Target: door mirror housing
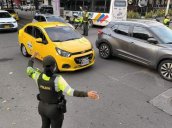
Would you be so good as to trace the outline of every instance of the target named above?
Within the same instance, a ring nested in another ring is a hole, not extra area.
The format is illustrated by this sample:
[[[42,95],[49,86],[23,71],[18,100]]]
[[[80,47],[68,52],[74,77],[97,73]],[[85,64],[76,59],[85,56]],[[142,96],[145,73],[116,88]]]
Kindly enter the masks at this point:
[[[150,38],[149,37],[147,41],[153,44],[157,44],[158,42],[155,38],[151,37]]]
[[[42,38],[38,38],[37,37],[36,42],[41,43],[42,43]]]

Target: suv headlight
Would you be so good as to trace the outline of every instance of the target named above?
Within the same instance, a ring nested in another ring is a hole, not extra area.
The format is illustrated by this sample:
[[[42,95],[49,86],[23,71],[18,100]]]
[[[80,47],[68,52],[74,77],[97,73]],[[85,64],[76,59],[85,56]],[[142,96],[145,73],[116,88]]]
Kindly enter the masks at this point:
[[[17,21],[12,22],[15,23],[17,23]]]
[[[71,55],[71,53],[58,48],[56,48],[57,53],[62,56],[65,57],[70,57]]]

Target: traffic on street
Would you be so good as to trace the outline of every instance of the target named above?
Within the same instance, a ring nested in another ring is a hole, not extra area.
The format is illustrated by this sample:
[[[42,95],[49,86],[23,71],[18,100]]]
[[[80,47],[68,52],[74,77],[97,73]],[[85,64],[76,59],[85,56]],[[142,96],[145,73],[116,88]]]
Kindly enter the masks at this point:
[[[57,16],[51,6],[42,6],[41,12],[32,11],[35,7],[29,9],[24,5],[18,9],[0,9],[0,69],[1,73],[0,82],[0,128],[51,128],[90,128],[171,128],[172,124],[172,104],[171,106],[172,93],[171,89],[172,85],[172,33],[170,21],[164,19],[165,23],[154,19],[126,19],[125,15],[121,15],[121,20],[109,21],[115,18],[120,19],[117,15],[113,15],[113,7],[118,6],[124,8],[122,13],[126,13],[126,0],[122,1],[114,0],[114,4],[106,3],[110,10],[105,10],[101,13],[96,13],[102,9],[95,7],[95,13],[90,15],[90,10],[95,3],[89,3],[91,8],[78,6],[74,11],[70,6],[72,0],[66,4],[66,8],[71,10],[64,11],[65,16]],[[70,11],[73,11],[74,16],[70,18]],[[78,14],[77,9],[81,11]],[[97,16],[97,20],[93,19]]]

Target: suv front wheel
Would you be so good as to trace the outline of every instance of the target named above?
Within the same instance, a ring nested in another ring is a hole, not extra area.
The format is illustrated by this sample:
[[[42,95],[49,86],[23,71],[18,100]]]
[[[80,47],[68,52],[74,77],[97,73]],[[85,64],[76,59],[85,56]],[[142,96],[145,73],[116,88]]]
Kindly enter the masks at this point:
[[[111,54],[111,50],[109,45],[105,43],[101,43],[103,44],[100,44],[99,49],[99,53],[100,57],[106,59],[110,58]]]
[[[165,60],[161,62],[158,67],[158,71],[162,78],[166,79],[167,80],[172,81],[172,60]]]

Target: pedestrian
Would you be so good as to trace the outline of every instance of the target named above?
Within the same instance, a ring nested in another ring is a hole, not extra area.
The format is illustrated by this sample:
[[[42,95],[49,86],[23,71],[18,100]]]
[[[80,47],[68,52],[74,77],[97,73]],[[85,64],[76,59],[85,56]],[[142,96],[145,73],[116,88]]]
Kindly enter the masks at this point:
[[[64,117],[64,113],[66,112],[66,102],[63,92],[68,93],[66,94],[70,96],[81,97],[88,97],[92,99],[99,99],[99,95],[94,91],[89,91],[87,92],[75,90],[69,86],[69,85],[63,78],[63,77],[54,73],[55,69],[55,60],[50,56],[45,57],[43,60],[43,66],[44,70],[43,72],[38,69],[33,68],[34,60],[35,57],[39,55],[38,54],[36,51],[31,57],[31,58],[28,63],[27,72],[28,76],[35,80],[38,86],[39,90],[39,94],[37,96],[38,101],[39,99],[38,111],[41,117],[42,121],[42,128],[52,128],[62,128],[63,121]]]
[[[82,10],[83,22],[83,35],[88,36],[88,26],[89,28],[88,23],[88,16],[89,18],[88,8],[86,7],[85,6],[83,11],[82,7],[79,8]]]
[[[166,15],[163,21],[163,24],[168,27],[169,27],[171,19],[170,19],[169,15]]]

